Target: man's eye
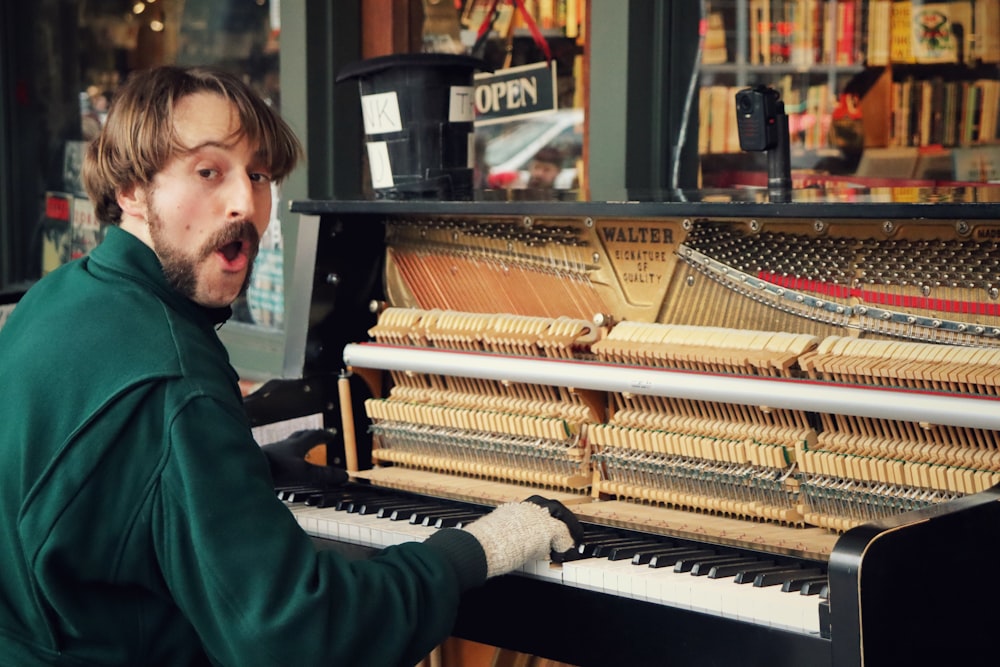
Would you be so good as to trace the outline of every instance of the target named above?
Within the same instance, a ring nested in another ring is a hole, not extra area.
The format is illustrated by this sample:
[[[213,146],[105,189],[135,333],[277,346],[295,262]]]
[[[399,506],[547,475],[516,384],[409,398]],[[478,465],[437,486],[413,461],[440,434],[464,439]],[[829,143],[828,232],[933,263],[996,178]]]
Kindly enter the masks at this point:
[[[218,172],[214,169],[204,168],[197,171],[198,175],[206,179],[214,177]]]
[[[271,176],[265,173],[256,172],[249,175],[252,181],[260,183],[271,183]]]

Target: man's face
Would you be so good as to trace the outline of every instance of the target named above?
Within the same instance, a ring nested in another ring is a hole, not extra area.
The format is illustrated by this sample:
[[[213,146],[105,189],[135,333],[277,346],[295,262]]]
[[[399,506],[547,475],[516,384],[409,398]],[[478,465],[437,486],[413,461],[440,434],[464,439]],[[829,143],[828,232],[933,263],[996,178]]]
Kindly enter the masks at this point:
[[[561,170],[560,166],[553,163],[540,160],[533,160],[530,165],[528,187],[533,188],[552,188]]]
[[[136,221],[123,219],[123,227],[145,240],[158,255],[168,280],[174,287],[197,303],[211,308],[230,305],[247,286],[260,238],[269,222],[271,203],[271,177],[245,138],[234,139],[239,129],[238,118],[232,105],[218,94],[202,92],[182,98],[175,106],[175,127],[179,142],[189,150],[172,157],[154,178],[152,187],[140,191],[137,196],[145,209],[137,229]]]

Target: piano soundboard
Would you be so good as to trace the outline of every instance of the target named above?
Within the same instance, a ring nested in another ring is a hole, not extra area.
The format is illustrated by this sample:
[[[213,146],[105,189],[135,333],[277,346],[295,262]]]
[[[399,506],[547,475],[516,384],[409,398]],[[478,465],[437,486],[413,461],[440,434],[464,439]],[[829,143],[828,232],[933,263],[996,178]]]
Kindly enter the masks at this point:
[[[608,633],[629,618],[648,627],[669,624],[640,641],[607,639],[601,649],[581,650],[559,630],[538,638],[524,622],[503,632],[497,618],[505,587],[492,581],[471,599],[455,633],[578,664],[697,664],[896,664],[907,656],[957,655],[985,644],[990,632],[959,608],[966,597],[952,581],[925,582],[921,593],[901,589],[900,574],[923,562],[914,547],[958,567],[987,563],[998,531],[980,527],[995,512],[994,487],[999,481],[1000,223],[990,205],[789,205],[734,204],[513,204],[306,202],[292,208],[321,222],[316,275],[359,273],[354,329],[328,338],[348,370],[340,383],[347,448],[363,463],[343,497],[302,492],[288,504],[309,535],[374,548],[423,537],[440,525],[460,525],[491,506],[540,492],[568,504],[587,527],[588,539],[577,552],[529,565],[505,584],[532,596],[570,600]],[[418,514],[426,503],[453,509],[432,520]],[[944,635],[971,630],[977,638],[954,645]],[[715,631],[737,639],[735,647],[721,647]],[[955,549],[934,543],[937,529]],[[906,642],[889,641],[904,628]]]

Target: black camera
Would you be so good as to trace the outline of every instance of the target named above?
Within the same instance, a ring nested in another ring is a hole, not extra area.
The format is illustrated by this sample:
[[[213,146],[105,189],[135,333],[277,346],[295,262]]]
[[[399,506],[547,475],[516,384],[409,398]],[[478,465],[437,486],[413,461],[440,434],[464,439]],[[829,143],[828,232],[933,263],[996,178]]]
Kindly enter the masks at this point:
[[[767,151],[777,146],[779,129],[778,116],[783,113],[783,105],[778,92],[764,85],[738,91],[735,96],[738,132],[741,149],[745,151]]]

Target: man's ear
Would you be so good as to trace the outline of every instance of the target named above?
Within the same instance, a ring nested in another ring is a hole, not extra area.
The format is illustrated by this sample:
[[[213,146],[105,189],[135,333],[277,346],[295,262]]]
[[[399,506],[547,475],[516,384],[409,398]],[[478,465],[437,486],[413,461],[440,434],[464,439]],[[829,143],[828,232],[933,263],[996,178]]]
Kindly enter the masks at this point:
[[[123,210],[123,215],[135,219],[146,220],[147,204],[146,189],[138,184],[133,184],[118,192],[116,199],[119,206]]]

